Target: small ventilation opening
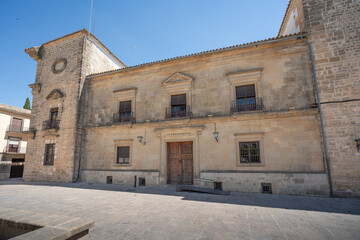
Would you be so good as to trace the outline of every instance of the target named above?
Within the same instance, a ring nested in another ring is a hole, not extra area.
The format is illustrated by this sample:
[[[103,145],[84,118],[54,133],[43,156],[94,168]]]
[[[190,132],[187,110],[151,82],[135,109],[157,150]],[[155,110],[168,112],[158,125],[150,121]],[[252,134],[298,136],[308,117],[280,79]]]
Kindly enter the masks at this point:
[[[112,176],[107,176],[106,179],[106,183],[108,184],[112,184],[113,183],[113,179]]]
[[[271,194],[272,192],[272,190],[271,183],[261,183],[262,189],[262,193],[266,193]]]
[[[145,186],[146,185],[145,178],[139,178],[139,186]]]
[[[214,190],[218,190],[222,191],[222,182],[214,182]]]

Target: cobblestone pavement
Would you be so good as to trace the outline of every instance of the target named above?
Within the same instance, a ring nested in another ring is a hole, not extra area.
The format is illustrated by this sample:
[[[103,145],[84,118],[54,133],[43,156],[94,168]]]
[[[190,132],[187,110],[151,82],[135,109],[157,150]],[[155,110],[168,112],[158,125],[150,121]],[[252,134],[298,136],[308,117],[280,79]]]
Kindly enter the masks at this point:
[[[0,181],[0,206],[47,213],[90,218],[95,220],[95,225],[90,232],[90,239],[237,239],[360,239],[360,199],[345,199],[318,197],[233,193],[227,196],[182,192],[176,192],[174,187],[140,187],[136,188],[116,185],[78,183],[25,183],[20,180]]]

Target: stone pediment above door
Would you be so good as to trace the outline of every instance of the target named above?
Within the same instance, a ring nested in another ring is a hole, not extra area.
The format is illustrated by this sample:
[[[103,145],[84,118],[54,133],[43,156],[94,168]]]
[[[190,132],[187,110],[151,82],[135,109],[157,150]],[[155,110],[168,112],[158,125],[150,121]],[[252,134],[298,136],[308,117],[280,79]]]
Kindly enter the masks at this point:
[[[190,90],[193,81],[193,77],[187,75],[183,73],[178,72],[171,75],[171,76],[164,80],[162,84],[165,88],[169,89],[176,88],[180,88]]]
[[[62,92],[62,91],[58,89],[55,89],[51,91],[46,98],[48,100],[52,100],[62,98],[66,95]]]

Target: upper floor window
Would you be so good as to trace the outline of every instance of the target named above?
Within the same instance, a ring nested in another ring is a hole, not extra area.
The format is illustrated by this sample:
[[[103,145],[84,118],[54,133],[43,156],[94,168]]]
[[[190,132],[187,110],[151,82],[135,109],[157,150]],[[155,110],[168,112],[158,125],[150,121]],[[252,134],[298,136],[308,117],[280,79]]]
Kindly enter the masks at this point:
[[[14,118],[12,118],[12,122],[10,126],[10,131],[17,132],[21,132],[22,128],[22,119]]]
[[[45,150],[44,165],[52,165],[54,164],[55,150],[55,144],[46,144],[45,146]]]
[[[50,128],[57,128],[58,126],[58,108],[52,108],[50,111]]]
[[[185,117],[189,111],[189,110],[186,104],[186,94],[181,94],[177,95],[172,95],[171,98],[171,103],[170,116],[167,117]]]
[[[126,122],[131,121],[132,114],[131,107],[131,101],[121,101],[119,105],[119,121],[122,122]]]
[[[236,87],[236,109],[237,111],[256,110],[256,102],[255,85],[248,85],[244,86],[240,86]]]

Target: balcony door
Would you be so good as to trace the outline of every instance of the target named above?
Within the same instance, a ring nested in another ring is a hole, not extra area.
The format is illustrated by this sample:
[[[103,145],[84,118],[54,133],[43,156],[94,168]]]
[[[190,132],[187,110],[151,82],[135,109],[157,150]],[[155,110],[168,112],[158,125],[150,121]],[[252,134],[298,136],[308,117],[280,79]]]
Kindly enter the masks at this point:
[[[22,119],[14,118],[13,117],[11,127],[11,131],[16,132],[21,132],[22,128]]]

